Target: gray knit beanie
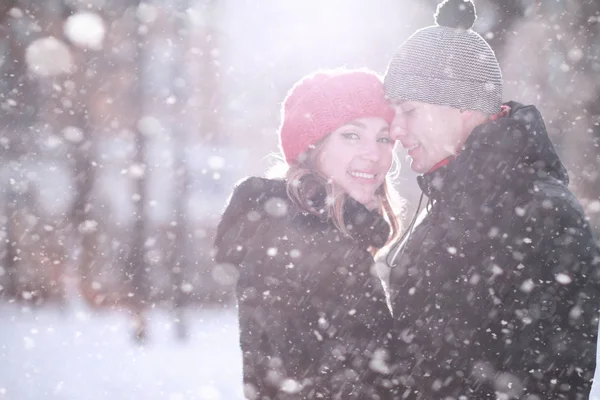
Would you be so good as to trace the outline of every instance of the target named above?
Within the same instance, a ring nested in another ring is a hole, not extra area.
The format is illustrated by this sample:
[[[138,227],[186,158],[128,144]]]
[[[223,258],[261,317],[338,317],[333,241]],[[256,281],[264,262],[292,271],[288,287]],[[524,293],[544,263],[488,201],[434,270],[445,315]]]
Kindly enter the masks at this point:
[[[499,113],[502,102],[502,76],[500,67],[493,51],[485,40],[471,29],[476,18],[475,6],[471,0],[446,0],[438,5],[434,18],[436,25],[426,27],[417,31],[400,46],[390,61],[384,80],[384,85],[387,96],[392,100],[396,99],[417,101],[463,109],[475,110],[490,114]]]

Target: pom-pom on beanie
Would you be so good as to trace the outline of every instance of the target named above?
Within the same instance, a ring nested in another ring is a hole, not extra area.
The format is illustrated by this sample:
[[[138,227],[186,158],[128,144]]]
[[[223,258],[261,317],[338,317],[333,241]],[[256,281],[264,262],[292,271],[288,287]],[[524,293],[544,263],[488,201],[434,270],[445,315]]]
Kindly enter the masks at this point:
[[[391,124],[394,117],[394,110],[386,99],[381,78],[373,72],[361,69],[357,70],[340,69],[336,70],[323,70],[304,77],[290,89],[283,103],[281,110],[281,123],[279,131],[280,145],[287,163],[290,164],[298,160],[303,153],[326,136],[345,124],[357,119],[369,117],[379,117]]]
[[[502,91],[503,87],[501,69],[493,51],[485,40],[477,33],[471,30],[476,18],[475,6],[471,0],[446,0],[438,5],[434,18],[436,25],[426,27],[417,31],[400,46],[389,63],[384,80],[385,91],[390,100],[408,100],[447,106],[462,109],[475,110],[490,114],[499,113],[502,102]]]

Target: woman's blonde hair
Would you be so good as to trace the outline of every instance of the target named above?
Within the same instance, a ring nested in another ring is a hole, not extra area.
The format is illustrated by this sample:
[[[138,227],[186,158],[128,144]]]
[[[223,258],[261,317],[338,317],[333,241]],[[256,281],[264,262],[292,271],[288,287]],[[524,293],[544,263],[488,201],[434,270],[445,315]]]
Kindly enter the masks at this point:
[[[328,139],[328,135],[308,150],[292,164],[281,163],[270,169],[270,175],[285,178],[287,187],[287,194],[297,207],[306,212],[322,217],[323,213],[330,218],[339,231],[346,236],[351,236],[343,217],[343,213],[346,196],[344,191],[321,174],[318,167],[318,162],[324,143]],[[376,194],[379,198],[377,210],[390,225],[390,234],[385,246],[393,242],[399,237],[401,230],[400,216],[404,211],[404,201],[389,181],[390,177],[397,174],[398,164],[395,154],[393,163],[397,167],[392,169],[393,173],[388,173],[382,185],[377,189]],[[316,208],[313,204],[312,200],[318,187],[324,187],[326,191],[325,207],[321,209]],[[308,186],[300,183],[310,182]]]

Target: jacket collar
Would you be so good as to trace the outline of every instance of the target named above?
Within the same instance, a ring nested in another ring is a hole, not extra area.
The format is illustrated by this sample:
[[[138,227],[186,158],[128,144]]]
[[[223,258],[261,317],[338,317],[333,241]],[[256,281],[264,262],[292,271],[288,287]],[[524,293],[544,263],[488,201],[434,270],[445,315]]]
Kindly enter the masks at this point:
[[[420,188],[429,198],[440,201],[468,193],[484,195],[492,191],[503,191],[507,188],[517,186],[538,178],[551,176],[566,184],[569,180],[567,171],[561,162],[547,134],[543,120],[538,110],[533,106],[524,106],[515,102],[510,102],[511,113],[506,117],[487,122],[475,128],[459,154],[447,164],[417,178]]]

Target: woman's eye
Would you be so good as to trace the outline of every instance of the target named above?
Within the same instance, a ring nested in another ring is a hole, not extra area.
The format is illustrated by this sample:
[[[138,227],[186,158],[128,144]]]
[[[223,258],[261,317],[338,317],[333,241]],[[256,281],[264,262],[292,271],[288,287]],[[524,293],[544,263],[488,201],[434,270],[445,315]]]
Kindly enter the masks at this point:
[[[343,137],[347,139],[354,140],[359,139],[359,136],[355,133],[351,132],[341,133],[342,137]]]
[[[403,111],[404,116],[405,115],[409,115],[413,113],[416,109],[417,108],[413,108],[408,110]]]
[[[380,143],[391,143],[391,139],[388,137],[381,137],[376,140]]]

